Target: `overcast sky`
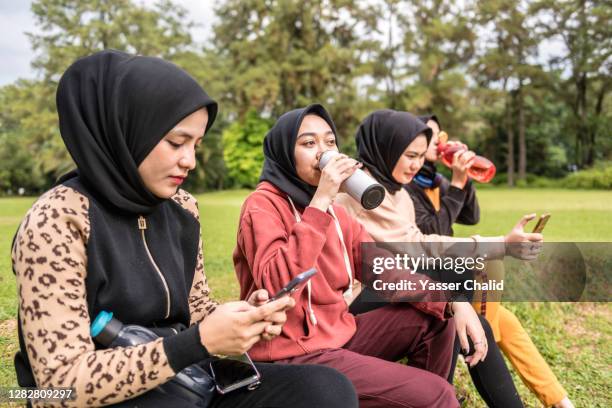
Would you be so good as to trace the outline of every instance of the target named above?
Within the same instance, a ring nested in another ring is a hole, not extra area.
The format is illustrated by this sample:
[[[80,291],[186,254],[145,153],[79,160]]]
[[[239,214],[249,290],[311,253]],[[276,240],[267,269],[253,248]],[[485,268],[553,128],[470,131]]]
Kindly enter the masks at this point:
[[[25,32],[36,32],[35,21],[30,9],[31,0],[0,0],[0,27],[2,27],[2,35],[0,35],[0,86],[11,83],[20,78],[35,78],[35,73],[30,66],[30,62],[35,57]],[[192,30],[193,39],[198,42],[203,42],[210,37],[213,14],[212,8],[213,0],[174,0],[173,2],[181,5],[189,11],[188,19],[196,23],[198,27]],[[154,0],[136,1],[146,4],[153,4]]]

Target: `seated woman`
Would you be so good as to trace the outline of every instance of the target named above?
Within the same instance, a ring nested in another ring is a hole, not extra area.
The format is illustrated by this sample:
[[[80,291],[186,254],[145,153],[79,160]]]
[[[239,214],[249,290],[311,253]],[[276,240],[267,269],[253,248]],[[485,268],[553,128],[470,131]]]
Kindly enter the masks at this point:
[[[388,305],[370,313],[354,317],[349,311],[344,297],[349,297],[352,280],[360,278],[361,242],[372,242],[370,236],[361,225],[333,202],[341,183],[354,172],[358,165],[356,161],[340,154],[332,158],[321,172],[318,168],[319,156],[326,150],[338,150],[335,125],[322,105],[316,104],[286,113],[279,118],[264,140],[264,166],[257,190],[248,196],[241,211],[234,262],[241,289],[241,298],[246,299],[261,288],[276,293],[299,273],[314,267],[318,272],[307,287],[296,294],[296,307],[287,313],[287,320],[279,336],[270,341],[260,341],[252,347],[251,356],[260,361],[273,361],[295,364],[321,364],[338,369],[351,380],[357,391],[361,407],[458,407],[453,387],[445,379],[448,374],[454,337],[454,323],[446,319],[446,302]],[[394,362],[406,356],[410,359],[408,366]]]
[[[419,118],[432,129],[433,135],[425,156],[425,164],[411,183],[405,187],[413,200],[418,228],[425,234],[453,235],[452,224],[456,222],[462,224],[473,225],[479,222],[479,208],[474,186],[467,176],[470,160],[475,154],[469,151],[457,156],[452,165],[452,178],[450,182],[436,171],[438,135],[441,128],[437,116],[432,115]],[[527,387],[534,392],[543,405],[563,408],[574,407],[567,394],[515,315],[498,302],[489,302],[477,296],[473,305],[487,320],[491,325],[495,340],[514,367]]]
[[[527,234],[522,231],[522,224],[529,218],[525,218],[505,237],[486,238],[477,236],[470,238],[454,238],[437,235],[424,235],[415,224],[415,215],[412,200],[402,186],[410,182],[422,166],[428,143],[427,135],[431,135],[431,129],[409,113],[390,110],[380,110],[371,114],[362,122],[356,135],[359,160],[363,162],[367,172],[385,187],[386,191],[385,199],[380,206],[372,210],[364,210],[345,193],[339,194],[336,201],[361,222],[375,240],[381,242],[501,242],[518,242],[529,239],[534,240],[542,240],[540,234]],[[479,317],[471,310],[471,320],[456,319],[457,332],[456,351],[463,350],[470,367],[470,373],[476,386],[488,406],[521,407],[522,404],[502,356],[494,341],[492,333],[485,319]],[[362,301],[359,297],[350,309],[362,312],[372,309],[378,305]],[[481,361],[468,353],[472,348],[476,351],[483,350],[486,357]],[[467,309],[472,309],[468,302],[457,302]],[[468,337],[473,342],[474,348],[469,345]]]
[[[57,406],[101,406],[113,404],[126,407],[195,406],[180,398],[157,389],[186,367],[201,362],[212,354],[243,354],[257,341],[277,336],[286,318],[285,309],[294,305],[290,297],[261,305],[269,298],[266,291],[255,292],[247,301],[218,304],[211,299],[204,271],[198,210],[195,198],[178,187],[196,165],[195,152],[216,117],[217,105],[190,75],[165,60],[110,51],[104,51],[76,61],[63,76],[56,93],[61,135],[78,168],[37,200],[23,220],[13,242],[12,261],[19,292],[19,313],[18,322],[20,349],[14,361],[20,387],[72,387],[74,400],[56,401]],[[338,372],[324,367],[257,364],[263,378],[260,388],[250,392],[244,389],[213,397],[212,407],[294,406],[357,407],[357,400],[351,383]],[[102,349],[90,336],[90,321],[103,310],[110,311],[123,323],[155,328],[172,328],[166,336],[137,346]]]

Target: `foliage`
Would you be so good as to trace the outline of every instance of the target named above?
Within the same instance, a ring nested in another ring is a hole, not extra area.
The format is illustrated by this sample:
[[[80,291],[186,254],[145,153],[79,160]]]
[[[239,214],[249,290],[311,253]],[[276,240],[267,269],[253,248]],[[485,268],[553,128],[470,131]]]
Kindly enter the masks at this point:
[[[11,189],[14,193],[20,188],[25,188],[28,193],[38,192],[53,183],[58,176],[72,167],[72,161],[62,143],[59,135],[54,101],[51,88],[42,82],[21,80],[14,84],[6,86],[0,89],[0,105],[4,107],[0,113],[0,157],[4,158],[1,162],[0,185],[4,193]]]
[[[372,49],[372,42],[369,37],[376,14],[361,2],[349,2],[342,0],[320,0],[305,2],[298,0],[228,0],[219,4],[216,10],[219,21],[214,27],[214,42],[215,54],[224,67],[219,74],[219,81],[225,85],[220,101],[242,119],[252,108],[263,116],[276,118],[286,111],[315,102],[326,104],[337,123],[340,136],[343,140],[353,133],[357,123],[367,112],[367,108],[361,108],[354,82],[363,74],[360,64],[367,50]]]
[[[241,187],[254,187],[257,183],[262,167],[264,159],[262,144],[265,135],[269,129],[273,124],[271,120],[261,118],[254,110],[248,112],[243,120],[235,122],[226,128],[223,133],[224,157],[228,172],[235,185]]]
[[[190,35],[191,22],[187,10],[167,0],[145,5],[136,0],[35,0],[31,8],[39,30],[29,36],[36,55],[32,63],[40,75],[37,80],[19,80],[0,89],[0,160],[0,189],[4,194],[22,187],[33,193],[47,188],[74,165],[60,138],[54,97],[59,76],[73,60],[105,48],[163,57],[186,69],[220,104],[219,118],[197,153],[198,164],[185,186],[194,191],[224,188],[233,184],[252,186],[259,171],[261,141],[241,140],[244,124],[256,117],[262,119],[260,134],[266,133],[263,127],[288,110],[316,102],[325,104],[337,124],[339,141],[344,153],[355,154],[354,134],[358,124],[370,111],[386,107],[420,113],[436,112],[448,134],[467,142],[472,149],[496,162],[498,178],[513,186],[515,173],[524,185],[531,185],[530,174],[562,180],[569,170],[589,168],[597,161],[612,160],[612,102],[611,98],[612,9],[600,0],[518,0],[415,1],[399,0],[319,0],[308,2],[293,0],[223,0],[215,4],[214,37],[206,45],[194,43]],[[224,144],[224,131],[229,143]]]
[[[183,61],[187,58],[192,42],[189,32],[190,23],[185,22],[185,10],[166,0],[158,2],[150,9],[129,0],[97,0],[79,1],[37,0],[32,3],[31,9],[40,30],[40,34],[29,34],[33,49],[38,53],[32,64],[42,76],[40,80],[21,80],[0,89],[0,99],[3,109],[0,113],[0,137],[5,143],[0,144],[0,157],[11,158],[0,165],[0,187],[5,191],[24,187],[31,193],[50,187],[58,176],[72,168],[74,164],[64,146],[59,133],[55,103],[55,93],[60,76],[74,60],[101,50],[111,48]]]
[[[572,174],[561,180],[559,184],[563,187],[568,188],[593,189],[599,189],[612,190],[612,162],[605,162],[607,163],[602,163],[590,169],[582,170]]]
[[[609,137],[609,130],[612,123],[612,118],[609,110],[604,110],[606,96],[609,92],[612,85],[612,8],[607,0],[570,0],[561,2],[552,0],[536,0],[531,3],[530,12],[540,17],[539,31],[548,38],[562,41],[564,49],[561,55],[555,55],[550,59],[551,70],[570,71],[569,78],[559,81],[553,85],[558,96],[563,99],[572,113],[565,122],[565,126],[575,135],[574,161],[580,166],[591,166],[597,159],[601,159],[601,152],[597,150],[598,140],[603,137]]]

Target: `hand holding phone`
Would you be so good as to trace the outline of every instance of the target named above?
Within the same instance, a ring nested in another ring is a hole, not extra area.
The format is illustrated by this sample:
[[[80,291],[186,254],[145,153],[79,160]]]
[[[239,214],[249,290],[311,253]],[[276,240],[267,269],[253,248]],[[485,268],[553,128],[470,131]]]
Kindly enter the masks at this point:
[[[545,213],[540,216],[536,225],[533,230],[533,233],[541,233],[543,230],[551,215],[550,213]]]
[[[316,274],[317,272],[315,268],[312,268],[307,271],[301,273],[293,279],[283,288],[267,301],[271,302],[280,298],[286,296],[290,295],[301,288],[306,285],[310,278]]]

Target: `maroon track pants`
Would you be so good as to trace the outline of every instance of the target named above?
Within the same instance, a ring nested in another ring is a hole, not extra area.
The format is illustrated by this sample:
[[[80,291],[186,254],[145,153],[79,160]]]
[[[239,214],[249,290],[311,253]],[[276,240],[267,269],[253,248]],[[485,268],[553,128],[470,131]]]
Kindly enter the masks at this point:
[[[441,321],[412,307],[408,304],[398,304],[387,306],[356,316],[357,329],[355,334],[342,349],[327,349],[279,361],[284,363],[307,364],[320,364],[335,368],[350,379],[357,391],[361,408],[376,407],[459,407],[453,387],[446,380],[450,367],[455,333],[454,320]],[[409,366],[395,362],[404,357],[409,357]]]

